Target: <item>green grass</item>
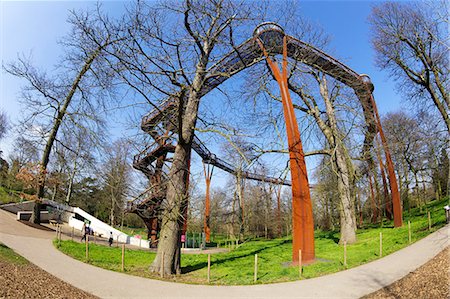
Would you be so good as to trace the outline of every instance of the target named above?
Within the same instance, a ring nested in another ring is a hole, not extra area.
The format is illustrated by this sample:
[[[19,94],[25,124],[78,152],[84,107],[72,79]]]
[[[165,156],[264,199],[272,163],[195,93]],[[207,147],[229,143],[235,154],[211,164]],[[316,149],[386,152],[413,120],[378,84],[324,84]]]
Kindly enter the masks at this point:
[[[292,247],[292,242],[290,238],[282,238],[273,240],[257,239],[246,242],[230,252],[211,255],[211,283],[223,285],[238,285],[253,284],[254,255],[258,254],[258,283],[268,283],[298,280],[298,268],[290,266]],[[408,220],[411,220],[412,238],[412,243],[445,225],[445,217],[443,208],[447,200],[429,202],[421,211],[417,208],[411,210],[411,214],[404,214],[404,226],[400,228],[393,228],[392,222],[384,221],[382,225],[369,225],[365,228],[357,231],[357,243],[347,246],[347,268],[354,267],[379,258],[379,233],[383,233],[383,256],[387,255],[409,245],[408,238]],[[339,232],[329,232],[315,231],[316,262],[303,267],[303,278],[310,278],[344,270],[343,259],[343,246],[338,244]],[[178,277],[174,276],[169,280],[191,283],[206,283],[207,269],[207,254],[182,254],[182,275]],[[159,277],[148,272],[148,268],[156,254],[142,250],[126,250],[125,257],[125,271],[130,274],[159,279]],[[121,261],[121,248],[112,248],[91,244],[89,263],[110,270],[120,271]],[[69,241],[63,241],[59,247],[61,251],[77,259],[85,261],[85,245]],[[428,230],[427,211],[431,211],[432,221],[432,229]]]
[[[17,265],[25,265],[29,263],[26,259],[21,256],[17,254],[11,249],[9,248],[5,245],[1,243],[0,244],[0,261],[3,262],[11,263]]]
[[[15,202],[20,202],[20,198],[17,194],[16,195],[17,191],[11,191],[5,187],[0,186],[0,204],[5,204]]]

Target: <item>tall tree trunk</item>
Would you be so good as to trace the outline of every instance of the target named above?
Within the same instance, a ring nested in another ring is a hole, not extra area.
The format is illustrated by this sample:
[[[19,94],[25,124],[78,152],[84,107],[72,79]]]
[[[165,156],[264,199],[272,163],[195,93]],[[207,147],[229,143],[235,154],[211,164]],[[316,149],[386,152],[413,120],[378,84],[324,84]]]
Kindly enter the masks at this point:
[[[191,86],[189,90],[189,95],[183,112],[185,97],[181,93],[178,114],[178,140],[173,157],[173,162],[168,175],[169,179],[166,196],[166,200],[163,202],[160,237],[156,256],[150,267],[150,271],[154,272],[158,272],[162,271],[166,274],[181,274],[181,233],[184,222],[184,217],[183,215],[188,204],[188,193],[189,163],[190,159],[192,142],[194,135],[194,130],[197,120],[200,97],[199,91],[201,90],[205,76],[206,65],[209,57],[206,53],[197,64],[195,75]],[[164,261],[163,265],[160,264],[163,259]]]
[[[45,146],[43,154],[41,160],[40,165],[37,195],[38,195],[38,201],[37,199],[34,206],[33,219],[33,223],[40,223],[40,215],[41,201],[44,197],[46,176],[47,168],[49,161],[51,151],[58,132],[63,119],[67,112],[67,110],[76,91],[84,75],[87,73],[96,57],[100,54],[100,49],[96,49],[91,55],[85,62],[82,68],[78,74],[73,82],[69,91],[65,98],[61,107],[58,111]]]
[[[341,230],[340,245],[347,241],[347,245],[356,242],[356,226],[357,228],[355,213],[354,200],[352,197],[350,182],[350,178],[351,174],[349,172],[348,166],[345,159],[344,149],[339,145],[337,145],[335,153],[334,162],[337,167],[336,172],[338,176],[337,187],[340,200],[340,224]]]

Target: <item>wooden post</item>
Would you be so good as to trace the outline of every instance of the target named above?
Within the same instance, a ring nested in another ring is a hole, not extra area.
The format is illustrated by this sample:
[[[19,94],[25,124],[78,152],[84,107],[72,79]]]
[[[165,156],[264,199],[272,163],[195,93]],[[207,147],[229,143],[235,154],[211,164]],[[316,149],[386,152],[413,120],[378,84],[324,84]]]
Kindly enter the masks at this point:
[[[236,239],[236,247],[237,249],[239,244],[238,243],[238,239]]]
[[[116,240],[116,247],[118,247],[119,243],[119,239],[118,241],[119,237],[119,235],[117,235]]]
[[[254,269],[254,280],[255,284],[257,280],[258,264],[258,255],[256,254],[255,253]]]
[[[344,241],[344,267],[347,268],[347,243],[348,242]]]
[[[208,263],[207,278],[207,282],[210,283],[210,273],[211,261],[211,257],[209,253],[208,256]]]
[[[164,252],[162,252],[161,261],[161,267],[160,274],[161,278],[164,278]]]
[[[412,240],[411,239],[411,224],[409,220],[408,223],[408,237],[409,243],[410,245]]]
[[[72,227],[71,239],[73,242],[74,234],[74,227]]]
[[[122,244],[122,256],[121,263],[122,261],[121,267],[121,271],[124,272],[124,264],[125,248],[125,244]]]
[[[379,256],[382,257],[382,232],[380,232],[380,243]]]
[[[299,268],[299,277],[301,280],[302,274],[302,252],[300,248],[299,253],[299,260],[298,264]]]
[[[428,230],[431,231],[431,216],[429,211],[428,214]]]
[[[88,247],[89,240],[88,242],[89,237],[90,236],[86,235],[85,244],[86,250],[85,248],[86,254],[86,259],[88,262],[89,258],[89,245]]]

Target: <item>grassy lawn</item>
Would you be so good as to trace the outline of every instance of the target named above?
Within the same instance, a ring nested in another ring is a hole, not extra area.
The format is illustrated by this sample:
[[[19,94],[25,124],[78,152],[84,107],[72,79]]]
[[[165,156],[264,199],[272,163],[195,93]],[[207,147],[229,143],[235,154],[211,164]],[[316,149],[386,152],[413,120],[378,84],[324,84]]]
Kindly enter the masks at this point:
[[[292,246],[292,241],[289,237],[271,240],[257,239],[246,242],[230,252],[211,255],[211,284],[230,285],[238,285],[253,284],[254,255],[258,254],[258,283],[268,283],[297,280],[299,276],[297,267],[290,266]],[[424,208],[422,212],[417,208],[411,210],[411,214],[404,212],[404,227],[393,229],[393,223],[385,221],[382,225],[369,225],[363,229],[359,229],[357,233],[357,243],[347,246],[347,268],[354,267],[379,258],[379,234],[383,233],[383,255],[387,255],[409,245],[407,220],[411,221],[412,243],[445,225],[445,218],[443,206],[447,204],[447,200],[429,202]],[[338,244],[339,232],[327,232],[315,231],[316,262],[303,267],[303,278],[310,278],[344,270],[343,259],[343,247]],[[207,271],[207,254],[182,254],[182,275],[168,278],[168,280],[190,283],[206,283]],[[149,273],[148,268],[156,254],[143,250],[125,250],[125,271],[129,274],[159,279],[159,276]],[[111,270],[120,271],[121,263],[121,248],[111,248],[99,245],[90,244],[90,264]],[[69,241],[63,241],[59,247],[61,251],[79,260],[85,261],[85,245]],[[431,211],[432,228],[428,231],[427,211]]]
[[[17,254],[11,249],[9,248],[5,245],[1,243],[0,244],[0,262],[13,263],[11,264],[20,265],[25,265],[29,263],[26,259],[21,256]]]
[[[15,193],[19,193],[16,191],[10,191],[7,188],[0,186],[0,204],[5,204],[15,202],[20,202],[20,197]]]

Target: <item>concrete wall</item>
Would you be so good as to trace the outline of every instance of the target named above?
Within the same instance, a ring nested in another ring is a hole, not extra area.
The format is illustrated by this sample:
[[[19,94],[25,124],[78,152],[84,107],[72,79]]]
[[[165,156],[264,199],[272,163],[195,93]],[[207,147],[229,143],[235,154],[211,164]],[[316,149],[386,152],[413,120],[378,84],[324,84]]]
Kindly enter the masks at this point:
[[[102,237],[109,238],[111,231],[113,234],[114,241],[115,241],[145,248],[149,248],[149,241],[129,236],[105,223],[81,209],[77,207],[73,207],[55,202],[51,200],[43,200],[42,202],[54,208],[50,213],[47,211],[41,211],[41,220],[47,223],[49,219],[56,220],[58,219],[59,215],[61,220],[68,223],[70,227],[74,227],[74,229],[81,231],[83,228],[84,222],[75,218],[75,213],[90,221],[90,225],[96,235],[102,235]],[[27,201],[27,202],[2,205],[1,208],[13,213],[23,212],[20,216],[22,220],[29,220],[31,216],[31,212],[33,209],[34,201]]]

